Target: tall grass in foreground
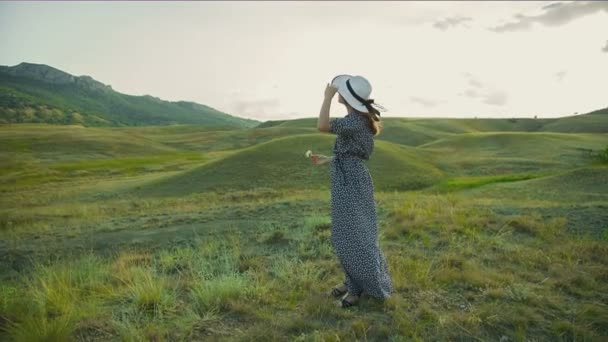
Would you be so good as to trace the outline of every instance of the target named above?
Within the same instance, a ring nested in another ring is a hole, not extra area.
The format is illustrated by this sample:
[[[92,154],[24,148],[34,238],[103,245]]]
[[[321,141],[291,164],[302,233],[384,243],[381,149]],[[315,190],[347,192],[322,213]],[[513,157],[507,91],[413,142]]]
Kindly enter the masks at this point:
[[[189,243],[158,249],[126,249],[106,258],[92,253],[37,264],[16,280],[0,283],[0,323],[6,339],[19,341],[110,340],[268,340],[329,341],[360,340],[461,340],[518,341],[529,340],[602,341],[608,334],[608,241],[574,237],[564,231],[565,218],[548,218],[537,215],[500,216],[490,210],[472,207],[464,197],[451,193],[443,195],[412,194],[392,206],[387,218],[381,222],[381,246],[386,254],[395,289],[392,297],[384,303],[365,297],[357,307],[345,311],[325,294],[344,277],[332,251],[329,239],[331,223],[326,215],[305,218],[297,228],[261,224],[255,233],[234,231],[218,237],[200,236]]]

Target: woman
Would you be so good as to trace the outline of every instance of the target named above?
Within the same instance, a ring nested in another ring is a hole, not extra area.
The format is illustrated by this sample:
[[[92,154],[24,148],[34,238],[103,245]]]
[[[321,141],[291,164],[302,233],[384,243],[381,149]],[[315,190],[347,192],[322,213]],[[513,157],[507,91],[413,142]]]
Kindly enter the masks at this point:
[[[321,155],[311,155],[312,162],[318,166],[331,161],[331,216],[332,220],[331,241],[345,274],[345,281],[331,290],[331,295],[341,298],[342,307],[349,307],[357,303],[363,293],[381,300],[388,298],[392,291],[392,284],[385,258],[379,247],[377,221],[373,182],[368,169],[363,161],[369,159],[374,147],[374,136],[378,134],[380,129],[379,111],[371,105],[378,106],[369,97],[371,93],[371,86],[367,80],[361,76],[339,75],[325,88],[325,98],[321,108],[318,123],[318,130],[337,135],[333,151],[335,157],[322,159]],[[343,118],[335,118],[329,121],[329,111],[332,99],[337,91],[339,95],[339,103],[345,104],[348,114]]]

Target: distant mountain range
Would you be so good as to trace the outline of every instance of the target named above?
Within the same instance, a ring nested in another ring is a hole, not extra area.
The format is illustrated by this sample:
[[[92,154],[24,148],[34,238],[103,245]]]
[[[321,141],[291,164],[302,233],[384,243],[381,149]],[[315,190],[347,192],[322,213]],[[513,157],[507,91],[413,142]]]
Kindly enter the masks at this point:
[[[22,63],[15,66],[0,66],[0,123],[27,123],[80,124],[87,126],[135,126],[185,124],[197,124],[215,127],[253,127],[259,125],[259,121],[237,117],[198,103],[184,101],[170,102],[149,95],[137,96],[124,94],[114,91],[111,86],[102,83],[89,76],[75,76],[47,65],[27,63]]]

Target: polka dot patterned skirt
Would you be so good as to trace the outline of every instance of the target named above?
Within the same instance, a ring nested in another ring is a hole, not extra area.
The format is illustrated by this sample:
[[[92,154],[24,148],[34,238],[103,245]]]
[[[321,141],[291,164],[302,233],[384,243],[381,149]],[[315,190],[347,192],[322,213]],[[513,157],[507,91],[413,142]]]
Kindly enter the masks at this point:
[[[331,207],[332,229],[331,242],[345,273],[345,283],[349,292],[355,295],[359,295],[363,293],[381,300],[388,298],[392,291],[392,285],[385,257],[379,247],[376,207],[372,177],[362,159],[354,157],[336,157],[331,164]]]

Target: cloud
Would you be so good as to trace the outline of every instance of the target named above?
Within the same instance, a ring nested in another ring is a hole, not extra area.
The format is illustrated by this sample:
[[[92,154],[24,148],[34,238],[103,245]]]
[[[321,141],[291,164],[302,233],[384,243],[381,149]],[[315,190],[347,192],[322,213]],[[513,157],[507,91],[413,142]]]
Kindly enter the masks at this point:
[[[481,82],[473,78],[470,78],[468,82],[471,87],[478,88],[482,88],[482,86],[483,86]]]
[[[502,106],[506,104],[507,102],[508,97],[506,92],[498,90],[494,91],[492,91],[482,95],[482,97],[483,103],[493,105]]]
[[[468,97],[474,99],[479,99],[486,104],[499,106],[503,106],[507,103],[508,99],[508,95],[505,91],[501,90],[488,86],[477,79],[473,75],[469,73],[465,73],[464,75],[468,80],[468,85],[471,87],[467,89],[463,92],[458,95]]]
[[[421,105],[425,107],[434,107],[436,106],[441,102],[433,100],[420,97],[412,96],[411,98],[410,96],[410,101]]]
[[[448,17],[442,20],[438,21],[437,21],[432,25],[436,28],[444,31],[450,28],[451,28],[462,25],[465,26],[467,21],[472,21],[472,18],[468,17],[463,17],[457,16],[455,17]]]
[[[543,14],[528,16],[520,13],[514,16],[515,20],[511,22],[491,28],[492,31],[499,32],[504,32],[529,30],[534,23],[540,24],[546,26],[559,26],[564,25],[576,19],[598,12],[603,11],[608,12],[608,2],[604,1],[575,1],[566,3],[553,3],[542,7]]]
[[[548,5],[541,7],[546,10],[547,10],[559,7],[563,5],[563,3],[557,2],[556,3],[552,3]]]
[[[602,48],[602,52],[604,52],[608,53],[608,41],[607,41],[605,46]]]
[[[567,72],[568,71],[560,71],[554,74],[554,75],[557,80],[558,81],[562,81],[565,76],[566,76]]]
[[[269,118],[275,116],[278,110],[280,101],[277,99],[265,99],[263,100],[254,100],[250,101],[244,100],[238,101],[233,104],[233,112],[239,114],[253,116],[257,118]]]
[[[469,87],[470,86],[474,88],[481,88],[483,87],[483,83],[477,79],[474,75],[468,72],[464,72],[462,75],[468,80]]]
[[[500,90],[488,90],[480,92],[473,89],[468,89],[464,92],[459,95],[467,97],[474,99],[481,99],[483,103],[491,105],[503,106],[507,103],[508,97],[507,92]]]

